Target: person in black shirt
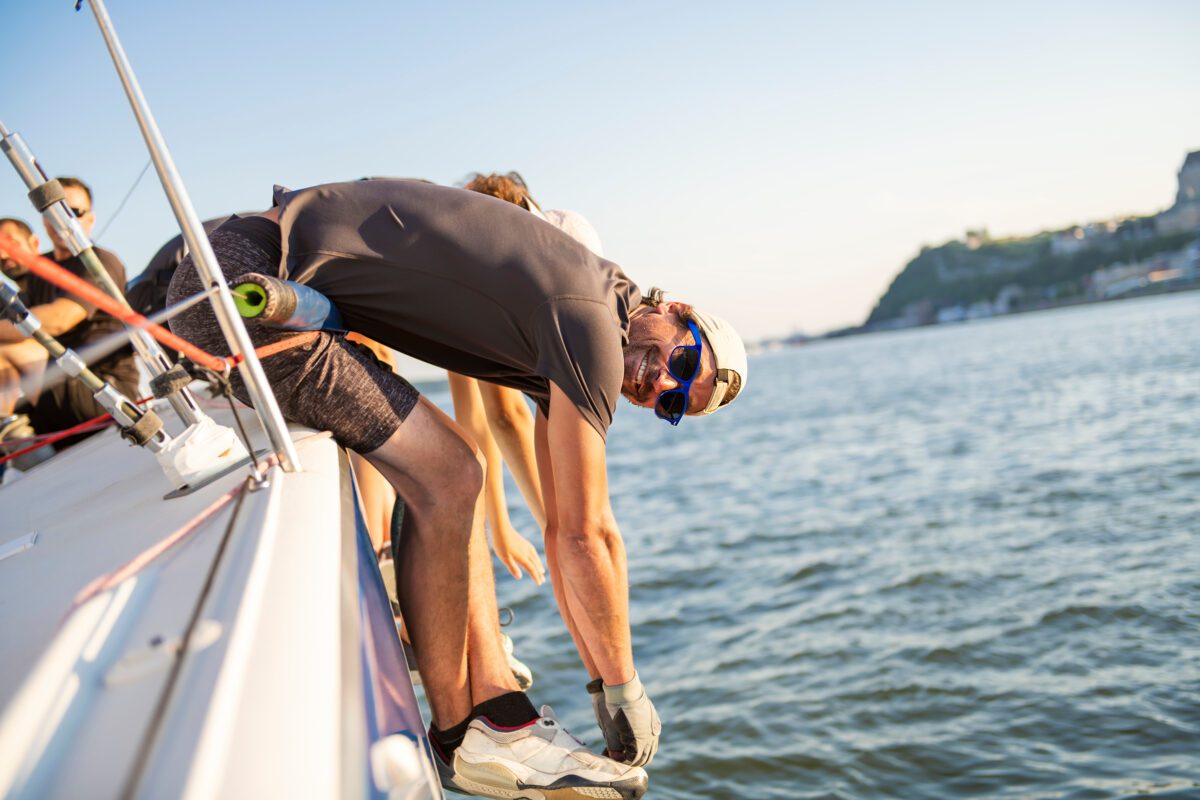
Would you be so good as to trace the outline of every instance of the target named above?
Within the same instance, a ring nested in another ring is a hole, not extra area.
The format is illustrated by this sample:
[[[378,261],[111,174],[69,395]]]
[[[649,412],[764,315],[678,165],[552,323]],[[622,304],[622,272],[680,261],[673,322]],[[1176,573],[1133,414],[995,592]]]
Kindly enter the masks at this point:
[[[30,348],[42,350],[34,341],[19,344],[0,345],[0,456],[19,447],[15,446],[5,448],[2,443],[8,440],[25,438],[34,433],[27,416],[13,414],[14,408],[20,397],[19,381],[22,375],[16,365],[39,357]],[[13,217],[0,218],[0,235],[10,238],[18,249],[26,254],[38,253],[39,242],[31,227],[23,220]],[[6,278],[13,282],[23,297],[29,277],[28,270],[14,259],[5,256],[0,262],[0,270]],[[20,469],[31,466],[37,461],[25,458],[18,458]],[[0,464],[0,475],[4,469]],[[23,355],[28,351],[31,355]]]
[[[42,329],[59,340],[64,346],[77,351],[122,329],[118,320],[35,275],[24,275],[23,299],[42,324]],[[36,433],[48,433],[65,429],[103,414],[104,410],[81,383],[74,380],[61,380],[39,392],[29,392],[21,408]],[[28,386],[37,384],[45,374],[48,358],[46,351],[34,341],[26,338],[9,322],[0,322],[0,426],[15,415],[22,380]],[[138,374],[131,350],[125,347],[90,365],[92,371],[132,398],[137,392]],[[81,180],[71,177],[60,177],[67,203],[89,237],[95,222],[91,190]],[[76,275],[92,283],[96,283],[79,258],[73,257],[47,221],[46,228],[53,245],[52,251],[43,254]],[[96,247],[95,252],[117,287],[125,286],[125,269],[119,258],[109,251]],[[59,449],[70,446],[85,436],[65,439],[57,445]]]
[[[143,271],[131,279],[125,289],[126,298],[133,310],[140,314],[147,316],[162,310],[166,305],[166,297],[168,288],[175,271],[187,253],[187,248],[182,235],[177,235],[162,246],[154,255]],[[210,234],[229,219],[228,215],[204,221],[202,225],[205,235]],[[244,211],[240,216],[248,216]]]

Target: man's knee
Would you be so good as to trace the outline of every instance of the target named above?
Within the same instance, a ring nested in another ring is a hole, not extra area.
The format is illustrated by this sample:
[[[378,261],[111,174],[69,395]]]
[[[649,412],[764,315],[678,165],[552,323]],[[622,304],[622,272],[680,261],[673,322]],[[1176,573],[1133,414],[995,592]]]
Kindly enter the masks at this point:
[[[444,510],[454,513],[471,513],[484,485],[485,462],[481,451],[451,419],[435,408],[421,402],[385,445],[367,454],[368,459],[380,466],[390,467],[400,479],[397,489],[414,510],[423,515],[435,515]]]
[[[450,460],[441,478],[441,486],[432,487],[437,494],[447,493],[456,501],[473,506],[483,489],[486,470],[486,463],[481,449],[475,443],[457,436],[457,446],[451,447]]]
[[[483,486],[484,474],[483,460],[478,448],[454,436],[440,452],[435,463],[426,464],[427,469],[421,470],[412,495],[405,497],[406,502],[413,503],[414,519],[424,519],[427,524],[418,526],[420,533],[451,551],[465,550],[469,543],[473,527],[471,520]]]

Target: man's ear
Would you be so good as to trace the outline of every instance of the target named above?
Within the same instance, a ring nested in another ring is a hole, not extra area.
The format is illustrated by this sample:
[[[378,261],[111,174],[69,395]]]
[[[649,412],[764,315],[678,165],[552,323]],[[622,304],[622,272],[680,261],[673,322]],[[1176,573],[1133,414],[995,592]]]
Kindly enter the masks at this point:
[[[35,234],[31,234],[29,238],[28,243],[32,253],[40,253],[40,242],[38,236]]]
[[[689,317],[693,306],[689,304],[676,301],[671,301],[664,304],[667,312],[673,314],[679,319],[681,323]]]

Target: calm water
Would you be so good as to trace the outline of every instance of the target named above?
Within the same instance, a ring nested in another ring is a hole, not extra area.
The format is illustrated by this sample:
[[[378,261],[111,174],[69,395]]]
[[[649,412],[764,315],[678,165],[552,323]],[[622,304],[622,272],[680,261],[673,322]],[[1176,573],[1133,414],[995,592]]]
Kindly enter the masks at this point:
[[[630,552],[635,647],[639,668],[665,722],[662,750],[651,768],[651,798],[1033,798],[1200,797],[1200,292],[825,343],[756,357],[747,394],[732,411],[670,429],[647,413],[625,406],[609,438],[613,502]],[[502,577],[501,602],[515,608],[517,653],[535,669],[534,702],[553,704],[568,726],[591,744],[599,742],[579,666],[548,589]],[[534,529],[510,484],[514,518],[527,533]]]

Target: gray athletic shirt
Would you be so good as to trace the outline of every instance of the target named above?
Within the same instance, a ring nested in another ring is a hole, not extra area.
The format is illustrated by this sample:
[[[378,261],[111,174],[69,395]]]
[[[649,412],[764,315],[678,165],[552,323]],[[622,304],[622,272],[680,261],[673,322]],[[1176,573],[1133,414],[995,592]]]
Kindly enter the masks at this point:
[[[549,412],[549,381],[557,385],[603,437],[612,421],[623,378],[622,346],[627,342],[630,312],[640,303],[641,293],[619,268],[520,207],[476,192],[405,180],[372,180],[323,185],[292,192],[276,186],[283,246],[281,275],[319,290],[338,306],[347,327],[404,353],[452,371],[521,390],[535,399],[544,414]]]

